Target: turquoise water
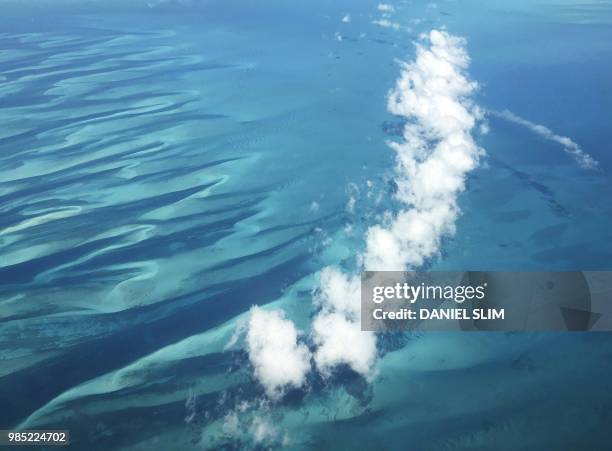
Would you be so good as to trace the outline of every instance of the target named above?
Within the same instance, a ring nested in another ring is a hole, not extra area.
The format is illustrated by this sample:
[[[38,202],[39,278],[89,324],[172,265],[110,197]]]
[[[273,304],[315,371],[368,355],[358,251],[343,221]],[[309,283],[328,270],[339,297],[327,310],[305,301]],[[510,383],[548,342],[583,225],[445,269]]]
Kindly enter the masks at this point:
[[[399,207],[393,197],[394,154],[385,142],[396,139],[403,121],[387,112],[386,97],[401,72],[396,59],[411,60],[417,35],[437,27],[466,38],[471,61],[469,75],[481,85],[474,101],[489,112],[507,111],[569,138],[600,163],[597,170],[586,170],[559,145],[524,126],[488,114],[489,133],[475,136],[487,154],[458,200],[463,215],[429,267],[449,269],[524,270],[612,269],[611,190],[612,2],[397,2],[389,19],[397,28],[372,24],[383,17],[375,2],[209,2],[77,3],[36,2],[35,6],[8,2],[0,26],[0,428],[70,428],[74,449],[239,449],[243,448],[472,450],[503,449],[606,449],[612,404],[610,336],[606,334],[432,334],[381,337],[376,377],[370,382],[342,367],[330,380],[311,372],[306,385],[276,401],[268,400],[253,376],[242,342],[231,345],[233,334],[253,304],[283,308],[302,331],[309,331],[318,271],[326,265],[351,266],[364,247],[365,230]]]

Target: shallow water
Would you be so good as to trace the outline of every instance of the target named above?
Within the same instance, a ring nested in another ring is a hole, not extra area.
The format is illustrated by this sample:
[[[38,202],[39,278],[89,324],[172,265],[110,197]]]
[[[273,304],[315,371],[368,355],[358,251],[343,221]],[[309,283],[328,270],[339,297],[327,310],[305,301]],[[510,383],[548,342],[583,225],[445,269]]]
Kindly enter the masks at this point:
[[[483,166],[472,173],[459,202],[463,212],[455,232],[428,267],[445,269],[528,270],[612,269],[610,149],[612,6],[611,2],[482,2],[396,3],[392,20],[402,26],[397,30],[371,24],[381,16],[374,2],[210,2],[77,4],[38,3],[34,11],[12,3],[0,20],[0,377],[0,427],[70,428],[75,449],[174,449],[288,447],[295,449],[568,449],[604,449],[611,410],[612,337],[607,334],[432,334],[382,338],[378,376],[371,384],[345,369],[328,381],[311,374],[307,387],[271,404],[255,382],[240,344],[227,348],[237,324],[253,304],[282,306],[302,330],[308,330],[317,270],[328,264],[350,266],[364,245],[363,232],[393,208],[393,153],[386,143],[402,123],[386,111],[386,96],[400,73],[395,58],[410,60],[418,33],[443,26],[467,39],[472,76],[481,86],[476,100],[485,110],[507,110],[574,140],[599,163],[598,171],[585,170],[557,143],[546,140],[524,127],[489,115],[490,133],[476,137],[487,153]]]

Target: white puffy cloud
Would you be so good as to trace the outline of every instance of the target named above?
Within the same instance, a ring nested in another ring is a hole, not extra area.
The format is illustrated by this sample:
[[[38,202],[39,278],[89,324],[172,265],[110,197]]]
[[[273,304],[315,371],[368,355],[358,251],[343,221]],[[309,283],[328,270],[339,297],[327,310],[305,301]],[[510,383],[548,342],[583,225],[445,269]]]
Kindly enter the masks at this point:
[[[393,29],[397,31],[403,28],[400,24],[391,20],[390,19],[395,11],[394,6],[390,4],[380,3],[377,7],[378,11],[381,13],[381,17],[377,19],[371,21],[371,23],[380,27]],[[406,28],[407,32],[411,29]]]
[[[595,169],[599,163],[588,154],[582,150],[580,146],[568,137],[556,134],[550,129],[543,125],[537,124],[527,120],[519,116],[508,110],[499,112],[495,111],[490,111],[487,113],[525,127],[547,140],[555,142],[561,145],[567,153],[573,156],[581,167],[587,169]]]
[[[249,358],[254,368],[255,376],[263,386],[268,396],[272,398],[281,397],[287,387],[299,387],[303,385],[307,374],[310,370],[311,353],[305,345],[298,343],[298,332],[293,322],[285,318],[284,312],[280,310],[267,311],[255,306],[251,308],[246,339]]]
[[[284,448],[290,444],[289,437],[286,430],[281,427],[273,414],[268,400],[264,399],[260,399],[251,402],[247,401],[242,401],[227,413],[221,420],[221,432],[227,437],[240,444],[240,449],[251,449],[255,448],[276,449]]]
[[[373,375],[372,369],[377,355],[375,334],[371,332],[362,332],[360,325],[360,279],[358,275],[347,275],[338,268],[326,267],[320,272],[319,292],[317,298],[317,302],[321,309],[312,324],[312,337],[317,348],[314,354],[315,363],[322,375],[329,376],[334,368],[340,364],[347,364],[356,372],[366,377]]]
[[[390,28],[396,30],[400,30],[401,28],[400,24],[395,22],[393,22],[385,18],[381,19],[373,20],[371,23],[378,26],[385,28]]]
[[[360,313],[359,303],[360,295],[360,280],[358,276],[348,276],[338,269],[333,267],[326,267],[321,271],[319,284],[320,290],[317,300],[319,305],[324,312],[338,312],[352,320],[358,320]]]
[[[264,418],[258,416],[254,418],[251,428],[252,435],[256,443],[264,443],[271,440],[274,440],[278,434],[278,432],[272,423],[268,421]]]
[[[457,208],[454,203],[441,205],[425,210],[408,210],[400,212],[389,226],[375,226],[370,228],[367,233],[367,250],[364,260],[366,267],[371,270],[402,270],[407,267],[415,268],[423,264],[426,258],[433,256],[439,251],[441,239],[444,235],[450,235],[454,233],[454,222],[458,214]]]
[[[388,97],[388,111],[407,119],[402,142],[389,143],[396,154],[396,169],[397,197],[406,207],[385,224],[373,226],[366,233],[366,249],[363,260],[368,270],[399,270],[418,267],[427,259],[437,255],[442,237],[455,233],[454,225],[459,212],[456,202],[457,195],[464,190],[466,174],[476,167],[483,152],[472,139],[471,131],[482,117],[482,112],[468,98],[478,87],[465,73],[470,58],[465,50],[465,41],[444,31],[434,30],[421,36],[421,42],[416,44],[416,61],[401,63],[402,73]]]
[[[340,20],[344,23],[349,23],[351,22],[351,18],[350,14],[347,14]]]
[[[456,201],[458,194],[465,189],[465,176],[476,167],[483,152],[475,143],[471,135],[472,130],[482,118],[482,111],[468,99],[478,86],[465,73],[469,63],[464,40],[443,31],[434,30],[421,37],[421,43],[416,43],[416,61],[401,64],[401,75],[388,97],[388,111],[407,119],[402,141],[389,144],[396,153],[396,168],[397,198],[405,206],[399,213],[385,213],[383,223],[370,227],[366,233],[366,251],[357,260],[367,270],[400,270],[417,267],[438,253],[442,237],[453,234],[459,211]],[[358,273],[347,273],[337,268],[328,267],[321,271],[316,300],[319,310],[312,323],[312,337],[315,347],[313,357],[317,368],[323,376],[329,376],[337,365],[346,364],[356,372],[368,378],[373,376],[377,353],[376,334],[360,331],[360,281]],[[310,351],[297,342],[297,332],[293,324],[277,311],[267,312],[254,307],[251,313],[247,338],[249,353],[256,375],[270,396],[279,396],[285,386],[301,386],[310,367]],[[388,5],[380,4],[379,10],[389,13]]]
[[[460,214],[456,202],[457,195],[464,190],[466,174],[476,167],[483,152],[474,142],[470,133],[482,116],[481,112],[468,98],[477,88],[477,84],[469,79],[464,72],[470,61],[464,47],[466,41],[442,31],[434,30],[421,37],[421,43],[416,44],[416,61],[401,64],[402,73],[388,97],[388,111],[407,120],[402,141],[389,144],[396,153],[396,182],[398,187],[397,198],[406,206],[398,214],[386,214],[386,222],[370,227],[366,234],[366,250],[362,259],[366,270],[400,270],[421,266],[427,258],[437,255],[443,236],[454,234],[456,217]],[[313,323],[312,330],[313,341],[317,346],[314,356],[315,363],[323,375],[329,375],[338,364],[347,364],[355,371],[367,377],[372,375],[377,354],[375,333],[360,331],[360,281],[358,275],[348,275],[336,268],[326,268],[321,272],[318,302],[321,308]]]
[[[391,13],[395,11],[394,7],[390,4],[380,3],[377,7],[378,11],[386,13]]]
[[[347,364],[356,372],[366,377],[372,376],[377,354],[375,333],[361,331],[359,320],[352,320],[341,313],[321,312],[314,320],[312,325],[314,342],[317,346],[314,356],[317,367],[323,376],[328,376],[335,367],[340,364]],[[356,302],[359,307],[359,299],[350,299]]]

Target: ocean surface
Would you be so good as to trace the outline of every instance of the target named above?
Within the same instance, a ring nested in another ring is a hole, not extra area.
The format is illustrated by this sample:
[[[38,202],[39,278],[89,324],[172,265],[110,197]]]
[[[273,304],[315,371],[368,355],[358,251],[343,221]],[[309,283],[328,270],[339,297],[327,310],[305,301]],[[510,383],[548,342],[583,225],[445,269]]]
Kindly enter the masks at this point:
[[[0,429],[70,429],[73,450],[296,449],[441,450],[605,450],[612,445],[612,334],[602,333],[434,333],[381,336],[375,379],[368,380],[343,367],[328,379],[311,372],[306,385],[270,401],[253,376],[246,350],[237,333],[253,305],[280,308],[307,334],[314,312],[313,295],[319,271],[327,265],[350,267],[365,245],[364,233],[388,211],[397,211],[394,176],[395,155],[387,142],[400,139],[403,121],[387,111],[387,95],[401,73],[398,61],[411,61],[419,34],[438,28],[464,38],[472,62],[467,72],[480,85],[474,100],[485,112],[489,131],[474,137],[486,153],[458,200],[462,212],[455,229],[426,268],[456,270],[612,270],[612,1],[393,1],[391,14],[371,1],[236,0],[131,2],[0,0],[0,413]],[[566,137],[598,164],[587,169],[558,139]]]

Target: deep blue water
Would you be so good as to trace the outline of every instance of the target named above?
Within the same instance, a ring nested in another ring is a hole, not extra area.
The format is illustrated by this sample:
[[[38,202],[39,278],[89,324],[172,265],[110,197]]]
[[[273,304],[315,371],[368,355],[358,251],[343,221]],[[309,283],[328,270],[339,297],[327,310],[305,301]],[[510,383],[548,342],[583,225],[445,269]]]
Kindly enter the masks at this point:
[[[276,403],[266,401],[240,345],[226,349],[240,318],[255,304],[282,307],[303,331],[309,329],[316,272],[327,264],[348,265],[364,245],[363,234],[386,210],[398,208],[393,199],[393,153],[387,145],[400,121],[386,110],[386,96],[400,74],[396,59],[411,60],[418,33],[441,27],[466,38],[471,61],[469,75],[481,85],[475,101],[487,111],[508,111],[569,138],[600,163],[598,171],[585,170],[557,144],[517,124],[489,115],[490,133],[476,137],[487,153],[483,165],[469,176],[454,237],[448,239],[430,268],[505,270],[612,270],[612,166],[610,114],[612,107],[612,2],[485,2],[397,2],[392,18],[402,29],[382,28],[370,22],[380,17],[376,2],[284,1],[135,2],[127,6],[110,2],[5,4],[0,23],[0,428],[70,428],[75,449],[238,449],[242,448],[471,450],[608,449],[612,411],[612,337],[608,334],[428,334],[381,339],[377,379],[369,383],[345,369],[329,381],[312,374],[305,389],[295,390]],[[272,426],[272,433],[258,440],[257,420]],[[352,195],[357,200],[354,213],[345,208]],[[231,429],[233,418],[240,420],[240,432]]]

